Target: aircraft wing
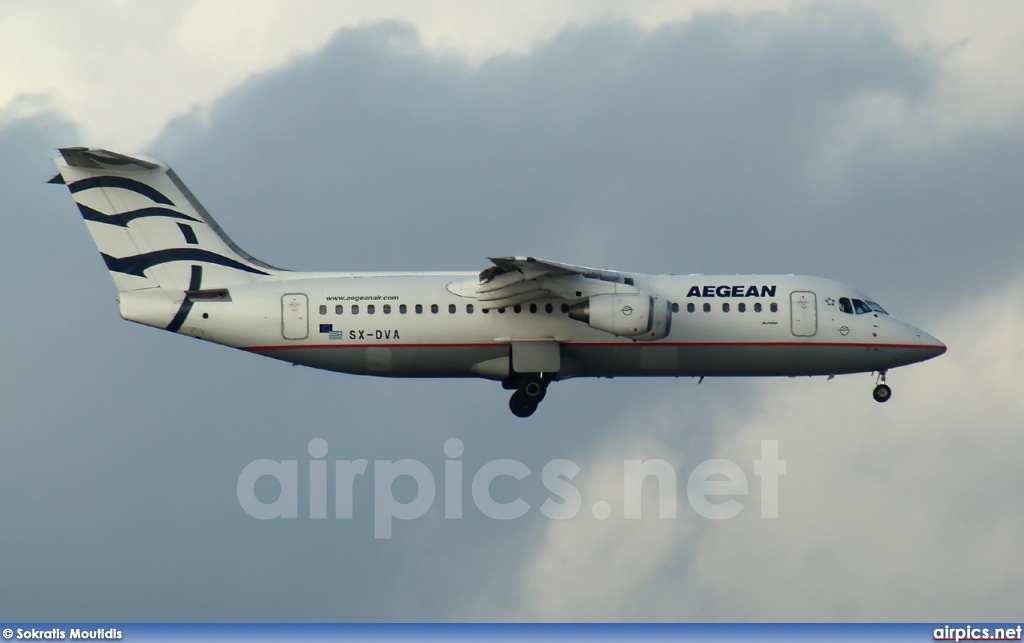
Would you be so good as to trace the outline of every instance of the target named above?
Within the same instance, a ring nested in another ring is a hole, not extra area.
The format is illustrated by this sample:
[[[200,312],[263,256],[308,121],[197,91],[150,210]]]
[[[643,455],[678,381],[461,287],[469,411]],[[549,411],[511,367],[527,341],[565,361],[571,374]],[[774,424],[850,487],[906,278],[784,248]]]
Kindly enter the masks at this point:
[[[625,284],[630,287],[633,280],[616,271],[592,268],[528,257],[498,257],[489,259],[494,264],[481,272],[475,294],[484,309],[500,308],[544,298],[563,298],[569,300],[576,300],[595,294],[618,290],[614,284]]]

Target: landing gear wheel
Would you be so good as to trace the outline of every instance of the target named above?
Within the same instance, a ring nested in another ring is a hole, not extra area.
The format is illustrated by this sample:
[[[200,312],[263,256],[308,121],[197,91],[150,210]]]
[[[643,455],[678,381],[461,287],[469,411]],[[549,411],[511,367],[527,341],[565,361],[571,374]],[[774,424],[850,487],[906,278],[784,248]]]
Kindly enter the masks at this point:
[[[537,380],[530,380],[525,383],[519,388],[518,393],[524,397],[524,399],[531,400],[535,406],[541,402],[546,395],[546,385],[543,381]]]
[[[529,417],[536,411],[539,400],[532,399],[525,395],[521,390],[517,390],[511,397],[509,403],[510,410],[516,417],[523,418]]]
[[[548,385],[551,381],[542,377],[544,376],[525,375],[513,380],[506,380],[502,385],[507,389],[515,388],[515,393],[510,397],[509,406],[513,414],[521,418],[529,417],[535,412],[540,402],[545,398]]]
[[[879,370],[876,382],[876,386],[873,392],[873,397],[876,402],[882,403],[886,402],[891,398],[892,392],[890,387],[886,383],[887,370]]]

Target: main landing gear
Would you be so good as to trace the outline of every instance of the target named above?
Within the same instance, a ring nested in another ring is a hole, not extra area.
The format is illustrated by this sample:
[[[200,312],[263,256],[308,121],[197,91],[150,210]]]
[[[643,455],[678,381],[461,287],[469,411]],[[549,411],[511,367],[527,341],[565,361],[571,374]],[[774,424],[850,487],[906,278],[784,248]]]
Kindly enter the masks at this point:
[[[544,399],[549,381],[537,376],[520,379],[516,382],[508,381],[502,384],[508,389],[515,388],[515,393],[510,397],[509,406],[513,414],[521,418],[529,417],[535,412],[540,402]]]
[[[873,397],[876,402],[882,403],[886,402],[891,398],[892,392],[890,387],[886,383],[886,370],[881,370],[878,375],[877,384],[873,391]]]

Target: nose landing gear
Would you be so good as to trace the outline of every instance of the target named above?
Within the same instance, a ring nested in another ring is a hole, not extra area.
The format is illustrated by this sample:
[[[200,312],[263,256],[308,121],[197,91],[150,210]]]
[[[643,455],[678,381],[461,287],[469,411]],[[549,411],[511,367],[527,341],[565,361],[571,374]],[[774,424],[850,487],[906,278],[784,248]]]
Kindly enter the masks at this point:
[[[521,418],[529,417],[535,412],[540,402],[544,399],[549,381],[538,377],[530,377],[520,381],[509,401],[509,407],[513,414]]]
[[[891,398],[892,392],[891,388],[886,383],[886,370],[881,370],[878,375],[877,384],[873,391],[873,397],[876,402],[882,403],[886,402]]]

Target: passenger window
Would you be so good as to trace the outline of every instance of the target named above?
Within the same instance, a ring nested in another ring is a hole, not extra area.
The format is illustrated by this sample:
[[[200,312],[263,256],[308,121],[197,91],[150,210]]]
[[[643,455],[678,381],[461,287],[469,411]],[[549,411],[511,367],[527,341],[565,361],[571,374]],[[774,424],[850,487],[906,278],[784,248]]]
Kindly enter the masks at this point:
[[[500,314],[504,314],[506,310],[505,307],[500,307],[502,308],[498,308],[499,315]]]
[[[770,305],[770,311],[774,313],[778,311],[778,307],[777,303],[773,302]]]
[[[490,310],[491,309],[485,308],[483,308],[481,309],[483,314],[489,314]]]
[[[515,304],[513,308],[514,312],[518,314],[519,313],[521,313],[523,307],[519,304]]]
[[[703,305],[703,311],[708,314],[711,310],[711,304],[706,302]]]
[[[351,310],[351,314],[355,315],[359,313],[359,306],[357,305],[352,305]]]
[[[383,304],[383,313],[386,314],[390,314],[391,312],[391,307],[389,304],[385,304],[384,306]]]
[[[738,305],[738,310],[741,314],[742,313],[746,312],[746,307],[745,303],[740,302]]]
[[[436,315],[439,311],[439,306],[436,304],[432,304],[431,307],[431,313]]]
[[[675,313],[679,312],[679,304],[674,302],[671,305],[671,310],[674,314]]]
[[[857,299],[852,300],[856,314],[863,314],[870,313],[871,310],[864,301]]]
[[[695,304],[691,302],[687,304],[687,312],[691,313],[695,312]]]
[[[531,303],[529,307],[530,313],[536,313],[537,311],[537,306],[535,303]]]
[[[375,313],[375,305],[371,304],[367,306],[367,314],[371,314],[371,315]]]
[[[400,314],[406,314],[407,312],[407,307],[404,303],[399,306],[399,310]]]
[[[852,304],[849,298],[841,297],[839,300],[839,308],[842,313],[848,314],[852,314],[854,313]]]
[[[325,305],[320,305],[319,307],[319,311],[320,315],[326,315],[327,313],[327,306]]]
[[[450,314],[455,314],[457,310],[457,306],[454,304],[449,304],[448,309]]]
[[[560,308],[562,313],[568,313],[570,308],[568,304],[566,303],[562,303]]]
[[[472,304],[467,304],[466,307],[466,311],[468,314],[472,314],[474,312],[474,308]]]
[[[553,306],[550,302],[545,305],[545,312],[551,314],[549,313],[553,313]]]
[[[343,314],[343,306],[341,305],[336,305],[335,308],[335,315],[339,315]]]
[[[423,308],[421,304],[416,304],[415,307],[415,313],[418,314],[422,314],[423,310]]]
[[[762,305],[759,301],[754,304],[754,312],[758,313],[762,312]]]
[[[728,303],[723,303],[722,306],[722,311],[726,313],[730,312],[730,304]]]

